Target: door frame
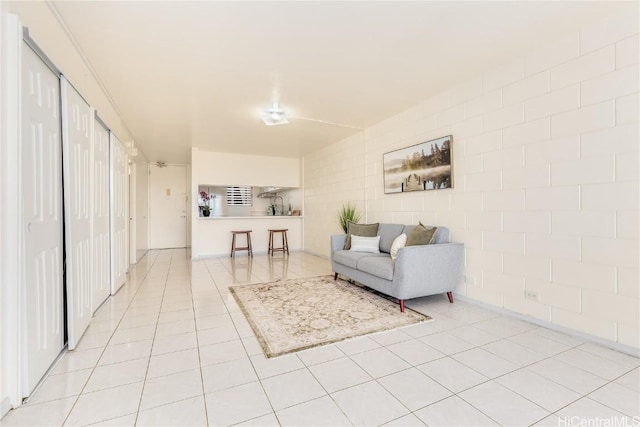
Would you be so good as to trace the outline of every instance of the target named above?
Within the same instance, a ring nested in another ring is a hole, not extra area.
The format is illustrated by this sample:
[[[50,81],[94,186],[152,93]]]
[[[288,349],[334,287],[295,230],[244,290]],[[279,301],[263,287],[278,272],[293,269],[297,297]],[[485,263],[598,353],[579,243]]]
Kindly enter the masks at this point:
[[[185,248],[188,247],[190,242],[189,237],[189,214],[190,170],[190,165],[169,163],[163,163],[163,167],[158,164],[160,163],[153,163],[149,162],[148,167],[149,176],[148,183],[148,224],[147,222],[148,230],[148,242],[149,250],[154,249],[173,249],[171,248],[151,248],[151,235],[153,231],[152,226],[152,219],[153,211],[151,208],[152,197],[151,186],[152,167],[156,167],[159,169],[166,167],[177,167],[184,168],[185,178],[185,224]],[[174,247],[178,249],[182,247]]]

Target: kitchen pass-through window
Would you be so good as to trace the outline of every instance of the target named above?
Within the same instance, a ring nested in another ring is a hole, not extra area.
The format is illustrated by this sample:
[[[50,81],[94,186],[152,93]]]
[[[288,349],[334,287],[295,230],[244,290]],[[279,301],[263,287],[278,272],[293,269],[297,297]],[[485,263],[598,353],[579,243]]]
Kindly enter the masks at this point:
[[[252,191],[252,186],[226,186],[226,200],[228,206],[252,206],[253,202]]]

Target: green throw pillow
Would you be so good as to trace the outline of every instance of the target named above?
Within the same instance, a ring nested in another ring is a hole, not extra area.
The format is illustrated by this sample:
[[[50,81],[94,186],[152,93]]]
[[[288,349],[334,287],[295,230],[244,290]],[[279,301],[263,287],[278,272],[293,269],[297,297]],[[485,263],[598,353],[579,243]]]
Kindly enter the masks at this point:
[[[407,239],[406,246],[420,245],[424,245],[433,243],[434,237],[437,227],[426,228],[421,222],[408,234]]]
[[[364,237],[373,237],[377,236],[378,228],[380,223],[370,224],[357,224],[352,222],[348,222],[348,231],[346,240],[343,249],[348,251],[351,247],[351,235],[354,235]]]

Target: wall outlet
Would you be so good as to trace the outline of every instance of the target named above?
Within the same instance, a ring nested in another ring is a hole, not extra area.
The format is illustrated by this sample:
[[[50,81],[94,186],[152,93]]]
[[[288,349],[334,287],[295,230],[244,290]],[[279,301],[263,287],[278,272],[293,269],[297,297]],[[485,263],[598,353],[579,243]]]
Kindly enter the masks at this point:
[[[525,298],[529,300],[539,301],[539,296],[538,291],[530,290],[526,290],[525,293]]]
[[[475,277],[467,275],[465,275],[464,278],[465,283],[471,285],[475,285],[476,281],[475,282]]]

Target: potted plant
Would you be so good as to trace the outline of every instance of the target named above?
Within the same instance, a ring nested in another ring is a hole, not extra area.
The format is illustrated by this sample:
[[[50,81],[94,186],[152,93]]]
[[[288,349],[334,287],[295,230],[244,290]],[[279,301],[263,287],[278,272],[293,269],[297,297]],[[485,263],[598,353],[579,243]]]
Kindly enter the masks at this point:
[[[200,198],[204,203],[204,205],[201,205],[200,208],[204,217],[209,217],[211,212],[211,207],[209,203],[209,201],[215,198],[215,194],[211,195],[204,191],[200,191]]]
[[[348,232],[348,222],[358,223],[361,218],[361,214],[357,210],[356,206],[349,201],[345,206],[344,202],[338,212],[338,219],[341,226],[345,234]]]

